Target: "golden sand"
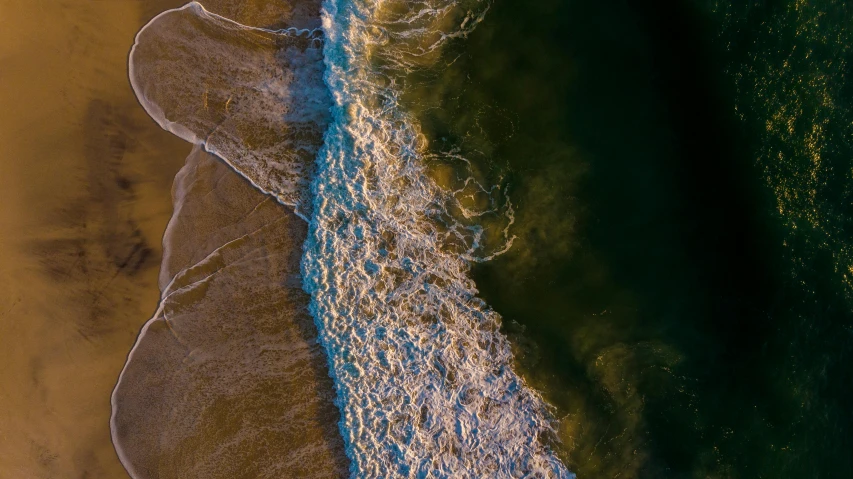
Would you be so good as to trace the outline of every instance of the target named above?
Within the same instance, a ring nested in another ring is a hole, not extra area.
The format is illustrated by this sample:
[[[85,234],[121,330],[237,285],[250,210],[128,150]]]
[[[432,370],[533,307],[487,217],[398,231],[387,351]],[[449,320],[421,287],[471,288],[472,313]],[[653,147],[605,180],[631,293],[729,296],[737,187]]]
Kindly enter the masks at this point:
[[[162,233],[171,212],[170,183],[191,147],[162,131],[145,115],[133,96],[126,77],[126,57],[136,31],[159,9],[172,7],[179,2],[114,2],[1,0],[0,5],[0,106],[0,233],[0,456],[0,476],[12,478],[127,477],[116,456],[109,438],[109,395],[141,322],[152,313],[158,299],[157,278]]]

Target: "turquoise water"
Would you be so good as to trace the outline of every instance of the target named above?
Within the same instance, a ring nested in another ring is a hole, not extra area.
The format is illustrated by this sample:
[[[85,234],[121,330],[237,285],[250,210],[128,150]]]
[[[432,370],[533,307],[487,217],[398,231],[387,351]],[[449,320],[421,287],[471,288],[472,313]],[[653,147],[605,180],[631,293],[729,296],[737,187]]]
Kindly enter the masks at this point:
[[[512,338],[519,368],[558,410],[563,459],[579,477],[853,477],[850,401],[853,393],[848,359],[853,348],[850,200],[853,183],[853,125],[849,71],[853,11],[841,2],[626,2],[497,0],[480,26],[432,71],[412,76],[408,105],[417,114],[433,151],[459,151],[472,160],[480,178],[506,187],[514,206],[516,242],[508,253],[473,269],[480,295],[503,316],[503,330]]]

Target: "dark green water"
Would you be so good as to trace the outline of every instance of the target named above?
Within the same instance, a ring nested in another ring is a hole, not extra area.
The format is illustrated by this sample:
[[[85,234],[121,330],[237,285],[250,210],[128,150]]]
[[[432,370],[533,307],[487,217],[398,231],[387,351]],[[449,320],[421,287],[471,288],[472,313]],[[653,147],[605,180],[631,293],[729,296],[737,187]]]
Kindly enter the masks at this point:
[[[516,209],[516,243],[510,252],[473,270],[483,298],[504,316],[504,329],[514,341],[520,369],[557,409],[564,457],[581,478],[853,478],[853,367],[853,160],[853,9],[840,1],[693,1],[496,0],[484,23],[446,58],[451,65],[414,79],[409,98],[435,151],[458,147],[473,161],[484,179],[505,184]]]

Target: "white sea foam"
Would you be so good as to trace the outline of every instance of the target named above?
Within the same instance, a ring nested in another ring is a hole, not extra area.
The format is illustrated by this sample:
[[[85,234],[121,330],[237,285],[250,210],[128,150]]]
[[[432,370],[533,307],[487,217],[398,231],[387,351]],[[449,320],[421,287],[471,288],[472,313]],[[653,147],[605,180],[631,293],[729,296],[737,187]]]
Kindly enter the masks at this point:
[[[476,297],[476,287],[467,275],[470,261],[477,256],[479,231],[464,222],[452,210],[461,204],[452,193],[442,189],[426,174],[425,143],[414,120],[398,104],[405,73],[433,62],[447,40],[466,35],[480,20],[489,6],[484,2],[455,3],[451,0],[390,1],[367,0],[327,0],[324,6],[326,80],[334,100],[333,119],[318,157],[317,176],[313,184],[313,214],[302,267],[306,290],[312,294],[312,311],[329,358],[342,415],[342,429],[355,478],[419,477],[573,477],[545,443],[552,430],[547,405],[512,369],[511,347],[499,330],[499,317]]]

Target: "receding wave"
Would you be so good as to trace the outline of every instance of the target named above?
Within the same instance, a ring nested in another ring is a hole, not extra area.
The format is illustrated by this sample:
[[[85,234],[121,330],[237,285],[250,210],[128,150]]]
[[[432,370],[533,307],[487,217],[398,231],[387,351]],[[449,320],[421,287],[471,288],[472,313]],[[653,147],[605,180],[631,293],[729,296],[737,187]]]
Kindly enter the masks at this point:
[[[219,156],[263,191],[273,195],[282,203],[296,207],[298,213],[303,214],[307,191],[317,151],[327,124],[329,97],[322,80],[323,67],[321,31],[291,28],[274,30],[242,25],[207,11],[201,4],[194,2],[179,9],[164,12],[139,31],[129,59],[130,79],[137,97],[151,117],[163,128],[190,142],[203,145],[206,150]]]
[[[335,478],[345,476],[349,466],[338,428],[339,413],[333,402],[334,389],[302,286],[299,268],[307,225],[283,205],[255,188],[231,168],[197,146],[174,181],[174,212],[163,241],[164,256],[160,276],[161,302],[153,318],[143,327],[113,393],[112,436],[119,458],[134,479],[200,478],[247,479],[292,477]],[[278,200],[294,204],[324,132],[329,99],[320,74],[323,68],[317,37],[274,33],[236,25],[192,5],[160,15],[140,32],[130,60],[133,85],[144,106],[161,125],[222,155],[233,167],[259,185],[267,185]],[[298,104],[316,109],[313,114],[289,110]]]
[[[456,190],[440,184],[429,174],[428,162],[455,155],[430,152],[416,122],[399,103],[409,73],[439,61],[446,43],[470,34],[489,9],[487,1],[326,0],[320,30],[274,30],[246,27],[209,13],[197,3],[161,15],[139,33],[131,57],[131,77],[135,91],[148,112],[164,128],[218,155],[260,190],[289,205],[308,222],[299,280],[287,261],[273,259],[259,242],[246,253],[241,248],[276,221],[271,217],[246,224],[256,227],[214,242],[176,269],[170,265],[175,253],[167,254],[161,279],[163,299],[155,317],[145,327],[114,392],[113,435],[122,460],[135,477],[150,477],[164,462],[145,451],[168,449],[183,466],[177,477],[226,477],[220,470],[249,467],[255,446],[268,451],[287,442],[267,440],[261,418],[279,418],[273,430],[285,435],[283,418],[303,417],[300,401],[311,399],[322,409],[322,381],[312,375],[317,366],[307,336],[282,338],[241,333],[275,326],[273,310],[286,319],[301,307],[291,287],[295,280],[311,295],[310,308],[335,386],[342,438],[352,477],[573,477],[548,445],[554,436],[549,406],[513,371],[510,344],[500,332],[500,317],[480,300],[468,272],[470,262],[487,260],[511,247],[512,207],[496,201],[495,189],[466,178]],[[312,445],[287,455],[252,477],[325,476],[341,469],[320,422],[293,430],[319,433]],[[228,409],[235,405],[236,391],[246,391],[262,405],[247,422]],[[304,367],[315,388],[302,396],[277,388]],[[178,393],[184,402],[211,401],[211,413],[200,420],[171,403]],[[204,430],[238,430],[222,444],[199,443]],[[327,453],[329,468],[298,475],[299,458],[325,462]],[[227,303],[227,282],[253,299]],[[260,275],[240,268],[256,262],[280,265]],[[297,344],[302,364],[287,357],[281,344]],[[301,237],[289,220],[278,241]],[[482,226],[489,216],[502,218],[495,233]],[[225,451],[244,451],[234,463],[222,458]],[[154,419],[145,416],[144,403],[151,403]],[[217,320],[207,324],[198,319],[207,314]],[[178,196],[187,183],[178,176]],[[167,241],[178,231],[170,225]],[[206,303],[211,294],[222,302]],[[241,212],[251,219],[256,210]]]

